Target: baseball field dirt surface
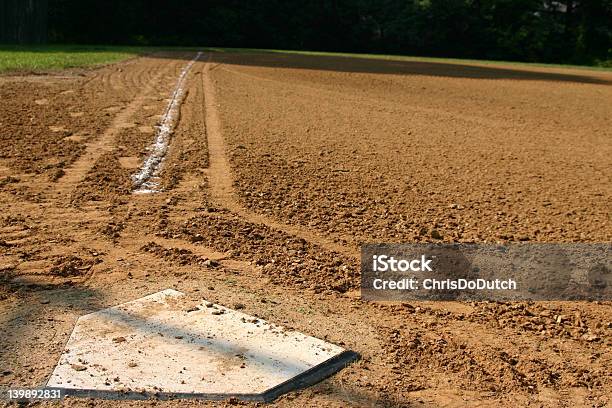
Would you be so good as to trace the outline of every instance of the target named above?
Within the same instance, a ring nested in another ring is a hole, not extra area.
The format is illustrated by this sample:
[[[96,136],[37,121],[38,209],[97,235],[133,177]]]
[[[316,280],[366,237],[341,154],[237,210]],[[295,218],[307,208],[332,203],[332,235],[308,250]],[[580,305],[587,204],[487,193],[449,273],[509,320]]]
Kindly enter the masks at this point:
[[[277,398],[277,406],[393,406],[410,407],[469,406],[608,406],[612,393],[612,304],[608,302],[439,302],[375,303],[360,300],[359,245],[372,242],[609,242],[612,238],[612,75],[611,71],[460,62],[381,60],[353,57],[255,52],[184,52],[157,52],[96,69],[74,69],[40,75],[10,73],[0,78],[0,387],[37,387],[46,383],[63,351],[78,317],[169,288],[228,307],[359,353],[361,358],[320,384]],[[256,405],[239,401],[95,401],[96,406],[183,406]],[[66,406],[89,406],[91,399],[67,398]],[[146,173],[146,189],[134,185],[135,175]]]

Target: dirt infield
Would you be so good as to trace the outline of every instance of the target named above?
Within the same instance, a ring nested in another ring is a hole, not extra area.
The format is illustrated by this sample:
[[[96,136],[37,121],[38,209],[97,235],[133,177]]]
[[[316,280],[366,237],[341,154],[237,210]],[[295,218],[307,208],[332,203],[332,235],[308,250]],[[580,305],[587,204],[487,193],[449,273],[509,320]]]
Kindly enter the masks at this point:
[[[0,77],[0,382],[0,386],[40,386],[48,378],[79,315],[167,288],[175,288],[230,307],[240,303],[246,312],[360,352],[362,359],[319,385],[279,398],[280,406],[579,406],[607,406],[612,395],[610,302],[463,303],[457,302],[370,303],[359,300],[359,244],[366,242],[505,242],[598,242],[611,240],[610,207],[612,200],[612,73],[596,71],[370,60],[353,58],[265,54],[205,53],[189,71],[179,120],[160,174],[163,193],[133,195],[132,176],[143,162],[182,68],[195,56],[188,52],[150,55],[93,71],[70,72],[62,76]],[[185,406],[196,402],[155,402],[164,406]],[[69,405],[88,405],[92,401],[71,399]],[[95,406],[119,406],[111,401],[94,401]],[[132,402],[129,406],[149,406],[152,402]]]

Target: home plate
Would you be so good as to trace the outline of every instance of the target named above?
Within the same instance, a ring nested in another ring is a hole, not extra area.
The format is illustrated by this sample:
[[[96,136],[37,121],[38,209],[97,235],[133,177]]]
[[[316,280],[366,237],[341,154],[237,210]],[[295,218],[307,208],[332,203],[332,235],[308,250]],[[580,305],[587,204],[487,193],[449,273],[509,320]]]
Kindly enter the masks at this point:
[[[335,373],[357,358],[357,354],[321,340],[271,324],[260,319],[208,302],[197,302],[177,291],[168,289],[149,296],[83,316],[79,318],[63,353],[48,382],[46,387],[60,389],[67,395],[107,398],[191,398],[216,399],[237,398],[247,400],[270,401],[286,392],[311,385]]]

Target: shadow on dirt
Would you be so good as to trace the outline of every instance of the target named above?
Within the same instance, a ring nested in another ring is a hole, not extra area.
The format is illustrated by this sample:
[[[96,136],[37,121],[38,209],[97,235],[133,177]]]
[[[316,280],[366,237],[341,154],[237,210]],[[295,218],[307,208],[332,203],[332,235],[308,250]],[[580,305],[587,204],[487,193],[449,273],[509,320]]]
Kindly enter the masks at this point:
[[[374,74],[434,76],[439,77],[501,80],[521,80],[582,83],[612,85],[612,79],[608,79],[594,71],[589,72],[585,70],[585,74],[545,72],[527,69],[493,66],[475,65],[447,62],[406,61],[337,56],[289,54],[269,52],[205,52],[201,60],[222,64],[259,67],[315,70]],[[165,52],[148,54],[154,58],[172,58],[190,60],[196,52]]]
[[[343,406],[355,406],[373,408],[409,408],[423,405],[415,401],[405,400],[400,400],[387,395],[373,395],[364,391],[360,387],[354,386],[344,383],[341,385],[337,385],[328,380],[321,383],[313,387],[312,390],[315,394],[323,395],[325,399],[333,400]]]
[[[55,316],[62,316],[65,310],[76,311],[79,316],[104,308],[104,297],[96,290],[78,284],[52,283],[14,282],[5,276],[0,278],[0,292],[4,298],[0,303],[0,344],[6,345],[11,344],[18,345],[32,333],[32,327],[55,327]],[[6,360],[16,351],[12,351],[0,346],[0,366],[10,367]]]

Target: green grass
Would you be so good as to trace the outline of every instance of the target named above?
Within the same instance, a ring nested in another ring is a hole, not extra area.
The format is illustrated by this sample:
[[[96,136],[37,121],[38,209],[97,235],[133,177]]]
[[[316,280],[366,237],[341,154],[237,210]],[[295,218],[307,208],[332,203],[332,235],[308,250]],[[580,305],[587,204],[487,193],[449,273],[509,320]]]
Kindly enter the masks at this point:
[[[91,46],[63,45],[41,46],[22,46],[0,45],[0,72],[23,71],[49,71],[80,67],[93,67],[120,61],[139,55],[147,51],[147,49],[140,47]]]
[[[612,71],[612,68],[609,62],[600,66],[573,65],[567,64],[553,64],[507,61],[480,60],[468,59],[444,58],[407,56],[395,55],[369,54],[344,53],[332,52],[304,51],[287,50],[265,49],[224,48],[206,48],[212,51],[242,53],[271,53],[300,55],[323,56],[375,59],[393,61],[405,61],[426,62],[456,64],[473,65],[510,65],[528,67],[563,68],[604,71]]]

